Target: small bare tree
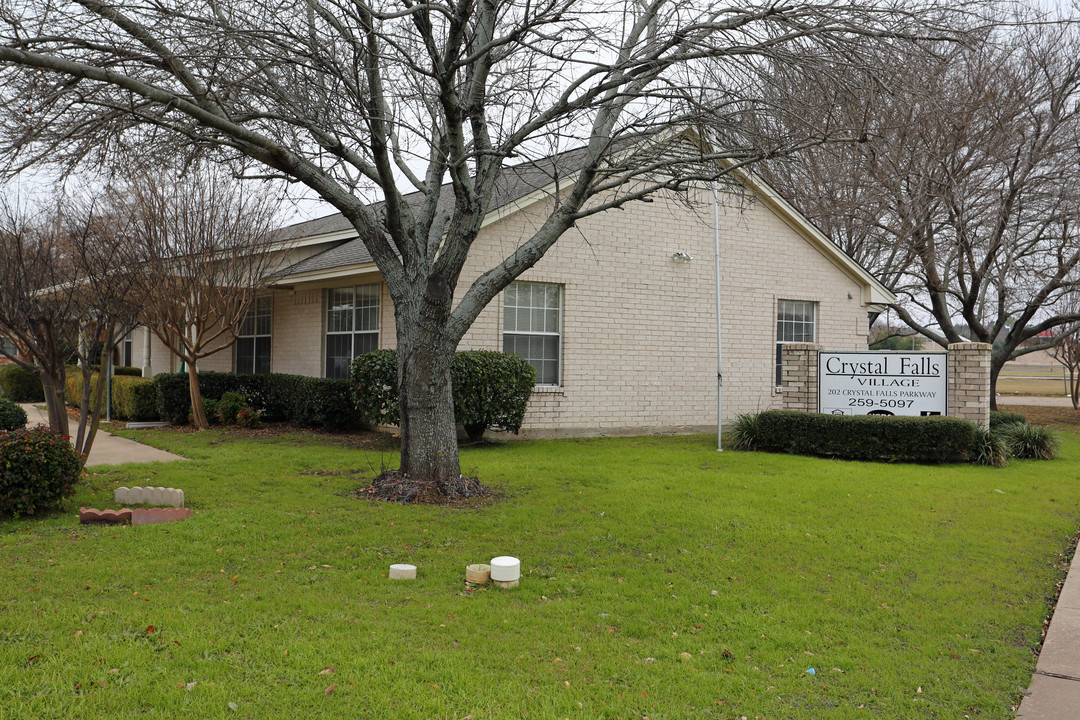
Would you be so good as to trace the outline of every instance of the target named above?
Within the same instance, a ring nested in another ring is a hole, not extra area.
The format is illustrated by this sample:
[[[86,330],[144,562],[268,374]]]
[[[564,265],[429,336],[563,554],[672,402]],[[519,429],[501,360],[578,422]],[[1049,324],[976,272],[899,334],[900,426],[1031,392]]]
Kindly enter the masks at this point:
[[[34,212],[5,203],[0,214],[0,332],[20,347],[23,353],[9,358],[35,376],[43,386],[50,427],[66,435],[70,434],[64,394],[67,364],[74,356],[79,329],[78,309],[73,290],[75,270],[58,213]]]
[[[197,361],[230,346],[237,337],[246,314],[255,297],[264,291],[283,259],[283,246],[272,241],[272,232],[278,224],[272,197],[206,166],[198,166],[179,178],[163,174],[144,174],[112,188],[112,213],[128,218],[125,230],[130,254],[126,264],[141,283],[139,295],[145,299],[138,317],[187,366],[193,419],[198,428],[209,427],[197,378]]]
[[[1075,325],[1062,330],[1057,339],[1057,344],[1050,348],[1049,352],[1052,358],[1062,365],[1068,373],[1068,388],[1072,404],[1075,409],[1080,409],[1080,338],[1077,334],[1080,330],[1080,326]]]
[[[134,325],[134,311],[140,304],[137,285],[121,264],[126,255],[116,219],[96,212],[93,202],[79,203],[63,200],[47,210],[32,211],[6,205],[0,217],[0,333],[14,340],[24,353],[11,359],[30,372],[42,383],[51,428],[66,435],[71,434],[67,411],[66,382],[69,363],[79,361],[83,381],[79,423],[72,441],[84,464],[97,434],[106,383],[102,377],[92,394],[91,367],[95,362],[104,367],[118,340]]]

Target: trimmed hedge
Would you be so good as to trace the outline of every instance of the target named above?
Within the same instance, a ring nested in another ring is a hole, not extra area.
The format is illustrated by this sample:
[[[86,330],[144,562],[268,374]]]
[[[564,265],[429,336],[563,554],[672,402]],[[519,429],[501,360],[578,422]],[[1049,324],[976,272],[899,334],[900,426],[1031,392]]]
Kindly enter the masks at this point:
[[[18,365],[12,363],[0,366],[0,391],[8,398],[16,403],[29,402],[40,402],[44,400],[44,391],[42,385],[32,373]]]
[[[317,426],[332,430],[342,429],[357,423],[358,417],[349,380],[329,379],[281,374],[237,374],[201,371],[198,375],[200,390],[205,400],[220,400],[226,393],[239,393],[246,399],[248,405],[259,412],[263,421],[287,421],[296,427]],[[175,424],[187,423],[190,410],[189,381],[186,373],[158,374],[154,379],[158,415],[163,419]]]
[[[10,432],[0,432],[0,517],[28,514],[57,507],[64,499],[72,494],[80,473],[80,462],[67,437],[42,426],[33,429]]]
[[[113,413],[116,417],[133,421],[152,421],[158,419],[156,403],[156,393],[153,381],[139,376],[114,376],[111,385],[111,390],[113,406]]]
[[[969,421],[942,416],[924,417],[882,416],[848,416],[787,411],[765,411],[757,415],[755,446],[758,450],[844,459],[883,462],[905,462],[933,464],[977,461],[978,457],[978,427]]]
[[[456,352],[451,367],[455,420],[464,427],[471,440],[478,440],[487,428],[519,433],[535,382],[535,369],[525,360],[515,355],[496,351],[473,350]],[[365,421],[374,424],[400,425],[400,413],[398,394],[397,357],[396,350],[376,350],[358,357],[353,361],[350,377],[356,392],[357,407]]]
[[[0,397],[0,431],[12,431],[21,429],[25,427],[27,423],[27,417],[26,413],[19,405],[5,397]]]
[[[112,378],[110,385],[112,409],[111,414],[113,418],[134,421],[150,421],[158,419],[156,396],[153,381],[140,376],[118,375]],[[65,388],[67,405],[78,407],[81,402],[83,386],[83,377],[79,367],[68,367]],[[99,380],[99,375],[91,374],[91,400]],[[102,412],[103,416],[105,412],[104,406]]]

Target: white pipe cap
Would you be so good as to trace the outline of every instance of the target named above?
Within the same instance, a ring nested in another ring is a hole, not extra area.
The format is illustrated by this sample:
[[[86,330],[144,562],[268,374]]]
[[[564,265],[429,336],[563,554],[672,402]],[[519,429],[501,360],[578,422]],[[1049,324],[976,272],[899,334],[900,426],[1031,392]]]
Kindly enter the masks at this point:
[[[493,581],[508,582],[514,581],[520,579],[520,561],[516,558],[508,556],[501,556],[490,559],[490,576]]]
[[[417,568],[415,565],[407,564],[391,564],[389,571],[389,579],[416,579]]]

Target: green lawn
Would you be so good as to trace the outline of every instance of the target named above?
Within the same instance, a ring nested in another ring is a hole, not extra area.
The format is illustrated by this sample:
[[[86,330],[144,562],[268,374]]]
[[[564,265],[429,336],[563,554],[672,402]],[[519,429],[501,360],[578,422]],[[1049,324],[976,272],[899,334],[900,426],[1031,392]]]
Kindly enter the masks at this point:
[[[462,465],[504,493],[494,504],[471,508],[406,507],[351,499],[347,492],[396,460],[391,449],[359,449],[347,438],[304,433],[238,435],[160,430],[138,436],[192,459],[184,463],[97,469],[61,514],[0,524],[0,718],[604,718],[1010,718],[1034,667],[1033,652],[1080,523],[1080,437],[1065,434],[1061,461],[1015,462],[1007,468],[890,466],[714,450],[710,437],[539,441],[465,450]],[[80,505],[111,507],[112,488],[138,483],[182,487],[196,515],[182,523],[134,528],[78,526],[74,510]],[[520,557],[524,575],[519,589],[467,591],[463,567],[499,554]],[[414,583],[385,579],[392,561],[419,565]]]

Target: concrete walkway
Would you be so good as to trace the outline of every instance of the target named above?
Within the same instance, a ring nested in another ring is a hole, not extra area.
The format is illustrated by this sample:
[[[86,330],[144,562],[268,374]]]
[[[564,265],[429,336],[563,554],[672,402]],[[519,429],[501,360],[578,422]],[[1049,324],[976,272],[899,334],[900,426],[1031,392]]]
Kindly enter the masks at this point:
[[[1055,608],[1030,686],[1017,712],[1017,720],[1074,720],[1080,716],[1080,560],[1080,547],[1078,547]]]
[[[86,465],[108,465],[128,463],[165,462],[184,460],[183,457],[99,430],[96,436]],[[32,404],[20,404],[27,414],[29,427],[41,424],[48,425],[48,413]]]

